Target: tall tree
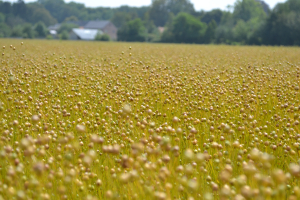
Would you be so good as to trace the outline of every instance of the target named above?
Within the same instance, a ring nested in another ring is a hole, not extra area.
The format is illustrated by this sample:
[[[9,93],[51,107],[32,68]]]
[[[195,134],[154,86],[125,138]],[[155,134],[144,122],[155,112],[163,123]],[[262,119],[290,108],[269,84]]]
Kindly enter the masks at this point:
[[[166,22],[168,21],[169,15],[169,11],[167,7],[167,0],[153,0],[152,3],[151,7],[149,11],[149,17],[152,19],[156,26],[165,26]]]
[[[6,15],[13,13],[12,12],[12,6],[10,2],[0,2],[0,12],[1,12]]]
[[[233,16],[237,23],[240,20],[242,20],[246,22],[251,19],[254,18],[258,18],[263,19],[267,16],[266,15],[263,9],[263,8],[260,3],[254,0],[237,0],[234,6]]]
[[[133,19],[137,18],[137,15],[133,14],[134,13],[122,12],[116,12],[111,20],[111,21],[117,28],[121,28],[123,26],[129,21]]]
[[[221,21],[221,25],[217,29],[217,40],[230,44],[233,43],[248,44],[251,39],[253,44],[253,38],[255,34],[260,27],[262,23],[266,18],[266,14],[261,3],[256,0],[237,0],[233,8],[233,13],[226,13],[223,17]]]
[[[16,3],[12,4],[13,15],[14,14],[16,16],[18,16],[22,18],[26,19],[28,15],[27,8],[27,7],[23,0],[18,0]]]
[[[163,42],[168,42],[187,43],[204,43],[204,37],[206,29],[206,24],[201,22],[191,15],[186,13],[179,13],[175,18],[173,22],[171,27],[169,27],[167,31],[164,34],[162,38]],[[167,37],[169,36],[170,38]]]
[[[138,19],[132,20],[130,21],[125,24],[125,26],[124,26],[118,30],[118,40],[123,41],[145,41],[145,28],[141,19],[137,18]]]
[[[214,20],[216,23],[216,24],[220,24],[223,14],[223,11],[219,9],[214,9],[212,10],[207,12],[203,12],[200,17],[201,21],[207,23],[205,24],[209,24],[212,21]]]
[[[40,21],[41,22],[39,22],[35,25],[34,29],[37,35],[37,37],[42,37],[40,38],[46,37],[47,33],[47,29],[44,23]]]
[[[232,31],[235,25],[235,20],[233,19],[233,15],[232,13],[227,11],[228,12],[224,12],[222,16],[221,21],[219,25],[216,29],[215,34],[215,42],[217,43],[221,43],[230,44],[233,38],[233,31]]]
[[[215,39],[215,34],[217,26],[217,24],[214,19],[211,21],[210,21],[207,27],[204,38],[204,43],[213,43]]]
[[[11,36],[10,35],[11,31],[10,27],[5,24],[6,23],[0,22],[0,38],[5,37]]]
[[[55,19],[57,19],[58,22],[62,22],[66,17],[64,17],[64,14],[63,9],[65,4],[64,0],[45,0],[40,2],[44,7],[44,8],[48,10]]]
[[[71,32],[73,28],[78,28],[78,25],[71,23],[62,23],[57,32],[59,33],[57,34],[62,34],[64,32],[70,33]]]
[[[42,6],[38,4],[34,3],[27,5],[28,9],[27,7],[29,13],[27,17],[28,20],[27,21],[34,24],[40,21],[44,23],[47,26],[52,25],[57,23],[57,20],[50,14],[48,10],[47,10]]]
[[[4,23],[5,21],[5,15],[4,14],[0,12],[0,23]]]
[[[23,27],[22,31],[23,33],[23,37],[26,38],[31,38],[31,39],[35,37],[35,33],[31,25],[32,24],[25,24]]]
[[[191,0],[152,0],[152,4],[150,9],[149,11],[149,15],[150,19],[154,22],[156,26],[165,26],[165,25],[169,18],[170,14],[171,13],[175,15],[176,15],[181,12],[185,12],[191,14],[195,12],[195,10],[193,4],[189,1]]]
[[[289,0],[284,3],[280,3],[276,5],[276,6],[270,14],[263,29],[263,43],[271,45],[300,45],[300,0]]]

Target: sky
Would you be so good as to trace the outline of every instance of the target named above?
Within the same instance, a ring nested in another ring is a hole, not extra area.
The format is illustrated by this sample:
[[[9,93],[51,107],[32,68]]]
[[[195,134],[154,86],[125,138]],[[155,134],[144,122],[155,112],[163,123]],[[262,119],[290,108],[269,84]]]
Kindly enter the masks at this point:
[[[151,4],[151,0],[97,0],[65,0],[65,2],[68,2],[72,1],[80,3],[84,3],[87,7],[118,7],[122,5],[136,6],[138,7],[143,6],[147,6]],[[208,11],[217,8],[219,8],[223,10],[226,10],[227,5],[233,5],[236,0],[189,0],[193,3],[196,10],[203,10]],[[285,0],[265,0],[266,3],[272,8],[278,3],[287,1]],[[35,1],[37,0],[25,0],[25,2],[30,2]],[[6,1],[15,2],[18,0],[3,0]]]

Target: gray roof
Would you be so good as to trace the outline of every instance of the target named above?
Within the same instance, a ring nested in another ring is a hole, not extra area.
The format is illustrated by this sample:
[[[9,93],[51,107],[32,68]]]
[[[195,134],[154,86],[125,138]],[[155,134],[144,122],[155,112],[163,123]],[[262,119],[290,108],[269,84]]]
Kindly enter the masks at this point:
[[[85,29],[81,29],[75,28],[71,30],[82,40],[94,40],[97,34],[100,33],[100,34],[102,33],[97,30]]]
[[[84,27],[89,21],[69,21],[65,23],[74,24],[80,27]]]
[[[89,21],[84,27],[84,28],[89,29],[102,29],[110,23],[110,21],[106,21],[100,20],[102,21],[97,20],[99,21]]]
[[[54,24],[56,25],[52,25],[47,28],[50,30],[55,30],[56,31],[60,28],[61,24]]]

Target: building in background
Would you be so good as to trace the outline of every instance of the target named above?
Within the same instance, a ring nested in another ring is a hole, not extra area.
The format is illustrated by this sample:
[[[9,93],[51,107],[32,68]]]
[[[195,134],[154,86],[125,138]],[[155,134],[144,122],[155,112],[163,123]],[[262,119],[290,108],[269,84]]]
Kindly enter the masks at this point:
[[[86,40],[88,41],[95,40],[95,39],[98,34],[102,34],[104,33],[100,30],[90,29],[85,29],[75,28],[71,31],[69,39],[72,40]]]
[[[117,40],[117,30],[118,30],[114,24],[109,21],[90,21],[83,27],[86,29],[98,30],[103,32],[103,34],[105,34],[109,35],[112,40]]]
[[[117,32],[118,30],[114,24],[109,21],[105,20],[98,20],[94,21],[70,21],[65,23],[69,23],[77,25],[80,28],[74,29],[73,28],[69,38],[75,40],[76,35],[78,39],[81,38],[81,40],[92,40],[90,39],[83,39],[95,34],[95,37],[98,34],[105,34],[109,35],[110,39],[113,40],[117,40]],[[56,24],[48,27],[48,29],[52,35],[57,33],[61,25],[62,24]]]

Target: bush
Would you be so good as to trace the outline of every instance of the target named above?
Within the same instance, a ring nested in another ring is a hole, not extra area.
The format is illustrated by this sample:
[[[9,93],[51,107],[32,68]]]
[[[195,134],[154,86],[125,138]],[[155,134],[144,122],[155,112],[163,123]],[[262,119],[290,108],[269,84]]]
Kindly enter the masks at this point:
[[[110,36],[107,34],[97,34],[96,38],[94,39],[97,41],[110,41]]]
[[[37,37],[42,37],[42,38],[46,37],[47,33],[47,29],[44,23],[43,22],[39,22],[35,25],[34,29],[37,35]]]
[[[145,41],[145,28],[141,20],[142,19],[137,18],[137,19],[127,22],[123,27],[119,29],[117,34],[118,36],[118,40],[121,41],[137,41],[141,42]]]
[[[46,38],[48,40],[52,40],[53,38],[53,36],[51,35],[47,35]]]
[[[63,40],[68,40],[69,39],[69,35],[67,31],[66,30],[64,31],[60,34],[60,39]]]
[[[19,25],[15,26],[12,30],[11,37],[22,37],[23,33],[22,34],[23,30],[23,29],[21,25]]]
[[[73,28],[78,28],[78,25],[71,23],[65,23],[61,24],[61,25],[57,32],[59,33],[57,34],[61,34],[65,31],[69,32],[68,33],[72,31]]]
[[[11,31],[9,26],[8,26],[4,23],[0,23],[0,37],[8,37],[9,36]]]
[[[35,32],[33,29],[31,24],[25,24],[23,27],[22,31],[23,35],[22,33],[23,38],[32,38],[30,39],[34,38],[36,33]]]
[[[203,43],[204,41],[204,37],[206,30],[206,24],[199,21],[194,17],[193,16],[186,13],[181,13],[177,15],[172,24],[166,31],[162,36],[162,41],[165,42],[187,43]]]

